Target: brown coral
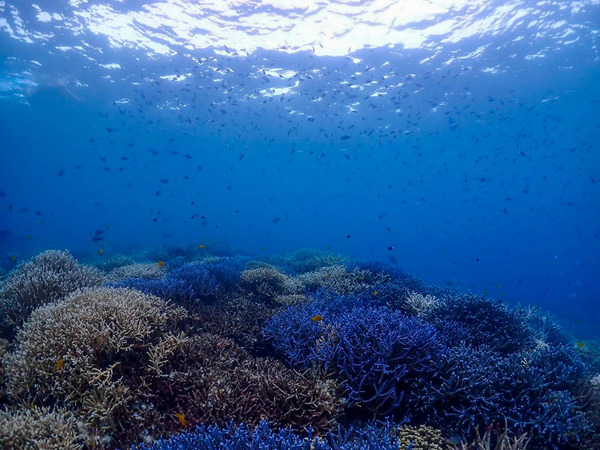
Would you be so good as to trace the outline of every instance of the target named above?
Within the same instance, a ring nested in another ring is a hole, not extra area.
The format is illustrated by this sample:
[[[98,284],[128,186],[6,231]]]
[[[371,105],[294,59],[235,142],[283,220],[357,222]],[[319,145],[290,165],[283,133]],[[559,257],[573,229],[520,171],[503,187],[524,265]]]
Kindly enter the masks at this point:
[[[158,410],[171,410],[170,423],[173,431],[182,428],[174,418],[177,413],[184,414],[189,425],[202,422],[223,424],[232,420],[255,425],[264,417],[275,425],[292,426],[298,429],[310,424],[316,429],[322,431],[331,427],[342,412],[343,405],[338,384],[319,373],[298,373],[283,366],[280,362],[265,358],[254,358],[231,340],[207,333],[203,333],[185,342],[162,369],[163,376],[155,378],[153,391],[158,393],[155,402]]]

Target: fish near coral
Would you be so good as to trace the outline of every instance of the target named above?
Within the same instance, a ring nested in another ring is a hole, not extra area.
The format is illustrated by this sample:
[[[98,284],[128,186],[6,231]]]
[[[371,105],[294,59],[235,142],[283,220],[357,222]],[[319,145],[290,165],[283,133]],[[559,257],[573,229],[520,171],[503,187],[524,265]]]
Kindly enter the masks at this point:
[[[187,422],[183,413],[176,413],[175,415],[179,422],[180,422],[181,426],[185,427],[187,426]]]
[[[314,322],[321,322],[323,320],[323,316],[318,314],[311,317],[311,321]]]

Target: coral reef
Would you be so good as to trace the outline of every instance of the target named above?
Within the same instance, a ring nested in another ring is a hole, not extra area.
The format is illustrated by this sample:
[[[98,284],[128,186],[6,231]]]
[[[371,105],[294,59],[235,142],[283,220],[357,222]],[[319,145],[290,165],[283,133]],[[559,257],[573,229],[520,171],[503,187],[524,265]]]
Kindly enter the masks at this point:
[[[441,431],[430,426],[422,425],[417,427],[408,425],[402,425],[396,432],[395,434],[399,442],[400,448],[409,448],[413,450],[449,450],[450,446],[443,437]]]
[[[21,409],[14,411],[0,411],[0,448],[9,449],[54,450],[80,450],[85,442],[85,433],[82,433],[75,417],[69,412],[63,409],[53,409],[42,407],[36,408]]]
[[[258,260],[232,255],[226,249],[209,255],[203,245],[149,253],[167,264],[139,263],[126,256],[111,262],[108,280],[96,269],[80,265],[66,252],[49,251],[18,267],[2,281],[0,307],[9,312],[0,349],[0,446],[11,448],[122,448],[141,441],[150,448],[220,448],[411,449],[453,449],[598,448],[600,444],[600,402],[598,345],[590,341],[573,342],[551,318],[534,308],[511,307],[488,299],[428,286],[398,270],[376,263],[350,263],[334,255],[309,251]]]
[[[158,279],[162,278],[166,274],[166,270],[165,266],[161,267],[155,263],[135,263],[114,268],[107,274],[106,281],[112,283],[116,283],[132,278],[145,280]]]
[[[241,274],[241,286],[251,295],[255,296],[259,301],[266,302],[270,302],[274,301],[275,297],[282,295],[286,290],[286,286],[288,282],[288,277],[278,270],[273,267],[266,266],[257,268],[244,270]]]
[[[48,250],[38,255],[31,260],[18,266],[0,286],[0,337],[12,338],[17,327],[21,326],[35,308],[61,298],[81,288],[100,286],[104,279],[100,271],[92,267],[80,265],[74,257],[66,251]]]
[[[148,294],[154,295],[166,301],[171,301],[186,307],[191,310],[199,303],[210,303],[217,299],[221,289],[221,286],[204,263],[197,262],[190,264],[184,265],[170,272],[164,277],[160,279],[146,279],[134,278],[113,284],[112,287],[123,288],[132,288]]]
[[[60,405],[76,411],[83,417],[91,431],[104,438],[112,433],[117,434],[128,428],[135,428],[136,417],[142,417],[146,394],[139,384],[139,369],[148,363],[150,351],[187,315],[182,309],[169,306],[159,299],[133,290],[98,288],[75,292],[63,300],[43,306],[35,310],[19,332],[15,349],[5,360],[8,395],[16,401],[43,406]]]
[[[377,425],[369,425],[360,429],[351,428],[347,430],[338,429],[330,432],[323,438],[311,437],[312,428],[308,430],[308,436],[299,435],[288,429],[282,429],[276,430],[269,426],[268,422],[263,420],[255,428],[242,424],[228,424],[224,427],[200,425],[195,431],[175,435],[168,440],[162,439],[152,445],[136,447],[140,450],[174,450],[217,449],[263,449],[296,450],[400,450],[413,448],[401,446],[398,440],[392,436],[389,424]]]

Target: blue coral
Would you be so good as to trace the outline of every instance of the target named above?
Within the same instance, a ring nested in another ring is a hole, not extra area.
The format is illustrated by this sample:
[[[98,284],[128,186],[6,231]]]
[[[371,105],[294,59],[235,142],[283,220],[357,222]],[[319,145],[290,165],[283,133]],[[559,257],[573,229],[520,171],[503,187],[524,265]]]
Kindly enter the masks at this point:
[[[358,405],[378,415],[385,415],[402,410],[403,414],[409,414],[419,402],[419,392],[422,386],[435,371],[437,360],[445,349],[434,327],[418,319],[407,316],[401,312],[379,307],[357,308],[338,316],[330,337],[318,352],[321,360],[327,369],[331,369],[346,381],[348,403]]]
[[[420,391],[423,401],[421,409],[423,416],[433,420],[439,427],[458,430],[468,435],[474,432],[475,428],[506,422],[512,432],[527,432],[534,444],[543,444],[553,448],[559,448],[563,445],[578,440],[579,436],[591,430],[591,425],[573,396],[570,392],[585,375],[586,367],[572,350],[565,346],[556,347],[550,346],[533,351],[526,350],[506,355],[486,346],[474,347],[463,344],[448,350],[439,361],[439,370]]]
[[[436,360],[445,349],[437,332],[432,325],[385,307],[366,307],[361,297],[343,297],[323,294],[312,302],[287,309],[273,317],[264,329],[266,337],[291,366],[305,368],[314,363],[319,363],[345,382],[348,404],[360,406],[374,415],[383,415],[398,411],[402,405],[405,414],[409,413],[419,401],[418,394],[420,387],[435,370]],[[323,320],[315,321],[310,319],[319,315]]]
[[[174,270],[161,279],[154,280],[136,279],[131,279],[112,285],[115,287],[123,287],[136,289],[147,294],[156,295],[164,300],[186,305],[192,305],[197,301],[204,303],[211,303],[217,298],[221,290],[220,284],[203,263],[191,263],[183,266]]]
[[[397,439],[393,437],[388,423],[380,424],[372,424],[360,429],[351,428],[344,430],[330,431],[325,438],[312,438],[312,431],[308,429],[308,438],[299,435],[288,429],[273,430],[264,419],[254,428],[243,425],[229,424],[223,427],[200,425],[192,432],[187,432],[174,435],[168,440],[162,439],[151,445],[132,446],[132,449],[143,450],[185,450],[208,449],[239,450],[256,450],[267,449],[290,450],[397,450],[401,448]]]

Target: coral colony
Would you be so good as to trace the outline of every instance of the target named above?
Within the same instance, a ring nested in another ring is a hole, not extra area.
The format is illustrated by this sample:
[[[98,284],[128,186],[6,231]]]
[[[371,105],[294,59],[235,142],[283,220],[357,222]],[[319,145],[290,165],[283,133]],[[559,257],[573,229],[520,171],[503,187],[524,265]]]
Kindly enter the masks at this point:
[[[535,308],[513,307],[485,298],[426,285],[398,270],[378,264],[352,262],[336,255],[306,250],[290,255],[259,260],[237,255],[207,256],[190,249],[118,258],[95,266],[82,264],[66,251],[49,250],[20,265],[4,277],[0,285],[1,373],[0,447],[47,449],[112,448],[161,449],[551,449],[600,448],[600,360],[597,346],[573,342],[551,318]]]

